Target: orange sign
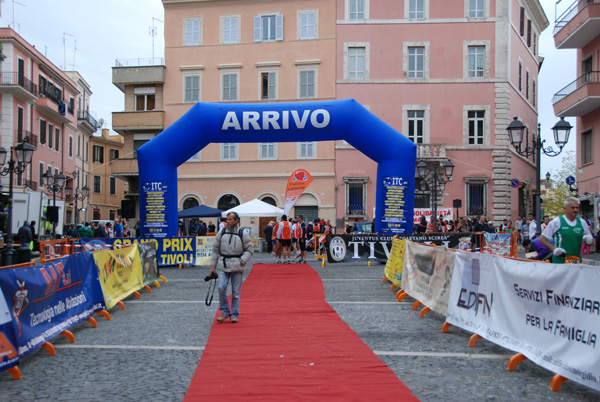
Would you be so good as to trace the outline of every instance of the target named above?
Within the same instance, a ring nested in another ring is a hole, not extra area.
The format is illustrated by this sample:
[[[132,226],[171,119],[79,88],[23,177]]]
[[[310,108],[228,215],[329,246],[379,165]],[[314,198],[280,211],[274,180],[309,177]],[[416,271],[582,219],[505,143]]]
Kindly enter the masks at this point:
[[[284,214],[288,214],[289,211],[301,195],[312,181],[312,177],[305,169],[299,169],[294,171],[288,180],[285,196],[284,210]]]

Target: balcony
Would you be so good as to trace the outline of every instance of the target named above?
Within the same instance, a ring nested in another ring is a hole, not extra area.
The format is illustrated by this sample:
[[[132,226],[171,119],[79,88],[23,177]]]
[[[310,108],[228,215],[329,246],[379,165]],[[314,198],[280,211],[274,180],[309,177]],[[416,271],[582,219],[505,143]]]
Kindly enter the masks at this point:
[[[593,71],[584,74],[569,84],[554,95],[552,101],[555,115],[559,117],[575,116],[580,117],[600,108],[600,71]]]
[[[36,182],[29,180],[25,179],[24,181],[23,179],[23,184],[27,187],[34,191],[37,191],[38,187]]]
[[[111,172],[112,176],[124,178],[139,175],[138,170],[138,160],[134,158],[120,158],[110,162]]]
[[[14,133],[13,140],[15,144],[21,143],[24,140],[28,142],[31,145],[37,148],[38,146],[38,136],[28,131],[24,130],[14,130]]]
[[[417,144],[417,160],[434,161],[447,161],[446,150],[446,144],[442,143],[426,143],[421,144]]]
[[[78,110],[77,115],[78,123],[82,123],[83,126],[93,133],[94,132],[99,128],[99,126],[97,121],[89,112],[89,111]]]
[[[143,59],[131,59],[117,60],[112,72],[112,83],[124,92],[125,85],[142,84],[164,84],[165,78],[165,67],[163,58],[145,58]]]
[[[164,111],[136,111],[134,112],[113,112],[112,129],[123,136],[125,131],[162,131],[164,128]]]
[[[0,93],[9,92],[21,99],[32,101],[38,96],[38,90],[37,85],[21,74],[17,72],[2,72],[0,75]]]
[[[555,20],[554,39],[555,45],[557,49],[563,49],[572,48],[581,49],[589,43],[595,38],[599,36],[600,30],[600,0],[577,0],[561,15]]]

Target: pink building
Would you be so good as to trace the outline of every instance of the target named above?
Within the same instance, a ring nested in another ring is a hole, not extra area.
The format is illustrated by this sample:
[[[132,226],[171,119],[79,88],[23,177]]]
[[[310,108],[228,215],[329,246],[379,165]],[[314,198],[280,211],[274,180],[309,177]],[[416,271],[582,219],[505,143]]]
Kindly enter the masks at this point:
[[[539,35],[549,24],[538,0],[450,0],[442,1],[420,0],[375,1],[363,0],[337,0],[336,95],[338,99],[355,98],[383,120],[418,144],[418,161],[426,162],[429,172],[425,191],[421,191],[421,179],[417,178],[415,207],[427,208],[437,201],[437,207],[453,207],[453,200],[462,200],[459,215],[488,215],[497,223],[532,211],[535,182],[535,165],[533,160],[519,156],[510,144],[506,128],[514,116],[518,116],[533,135],[537,129],[537,103],[538,73],[541,63],[537,47]],[[336,186],[345,190],[337,192],[337,221],[372,220],[375,201],[374,185],[376,165],[348,144],[340,142],[336,146]],[[443,176],[443,165],[449,158],[454,165],[453,179],[444,185],[438,182]],[[435,168],[439,172],[436,192],[432,180]],[[514,177],[522,184],[513,189],[510,184]],[[374,137],[378,133],[364,133]]]
[[[53,175],[63,173],[66,178],[65,185],[76,186],[73,180],[73,172],[77,171],[81,173],[80,177],[87,183],[87,165],[80,155],[86,155],[87,138],[96,130],[95,123],[91,123],[87,116],[91,92],[83,79],[76,73],[67,73],[62,71],[19,35],[10,28],[0,28],[0,41],[2,46],[0,92],[0,99],[2,104],[1,135],[1,145],[8,150],[25,139],[32,145],[36,147],[31,164],[14,179],[15,193],[25,194],[38,191],[43,193],[42,197],[28,197],[21,206],[15,206],[15,213],[13,217],[13,233],[26,220],[36,220],[36,233],[44,234],[46,227],[44,207],[54,204],[52,200],[55,195],[57,205],[60,209],[57,233],[62,233],[63,223],[72,223],[76,219],[73,207],[66,202],[63,189],[54,194],[41,185],[43,175],[49,172]],[[2,205],[8,199],[5,194],[8,190],[8,177],[2,177],[3,188]],[[42,199],[36,205],[30,204],[29,199]]]
[[[598,22],[600,15],[600,2],[588,0],[586,1],[572,1],[561,15],[557,15],[556,27],[554,33],[555,46],[559,49],[577,49],[577,66],[578,78],[570,83],[565,83],[565,87],[556,94],[553,99],[553,105],[555,114],[560,117],[576,116],[577,162],[577,186],[580,196],[582,213],[587,214],[595,223],[600,215],[598,208],[598,201],[600,194],[600,173],[598,167],[600,161],[596,161],[595,155],[600,153],[600,141],[595,141],[595,133],[596,127],[600,128],[600,64],[598,55],[600,50],[600,26]]]

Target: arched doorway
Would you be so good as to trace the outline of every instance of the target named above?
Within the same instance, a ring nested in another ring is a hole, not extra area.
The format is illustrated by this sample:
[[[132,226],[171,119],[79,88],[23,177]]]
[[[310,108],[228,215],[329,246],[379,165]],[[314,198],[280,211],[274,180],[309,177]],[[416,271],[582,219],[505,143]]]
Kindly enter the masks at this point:
[[[240,202],[236,196],[229,194],[225,194],[227,195],[224,195],[219,199],[217,208],[225,211],[226,210],[233,208],[241,204],[240,203]]]
[[[200,205],[197,199],[196,199],[192,197],[188,197],[184,202],[183,204],[183,208],[184,210],[190,208],[195,207]]]

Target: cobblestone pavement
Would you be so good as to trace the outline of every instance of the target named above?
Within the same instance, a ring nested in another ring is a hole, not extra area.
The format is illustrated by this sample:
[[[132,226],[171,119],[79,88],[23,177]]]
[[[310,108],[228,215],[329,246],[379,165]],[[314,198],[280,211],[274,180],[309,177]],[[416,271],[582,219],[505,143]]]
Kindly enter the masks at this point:
[[[51,400],[56,401],[182,401],[200,359],[218,308],[217,296],[209,308],[203,303],[209,286],[203,279],[208,273],[208,267],[183,269],[165,268],[160,271],[169,281],[150,293],[142,291],[142,299],[128,298],[125,302],[126,310],[111,309],[111,322],[97,315],[98,325],[96,329],[86,322],[71,329],[77,340],[71,345],[63,336],[53,339],[58,355],[50,357],[44,349],[37,350],[20,363],[23,379],[16,381],[6,372],[0,373],[0,400],[13,401]],[[440,331],[444,318],[430,311],[423,319],[411,309],[412,301],[396,302],[389,282],[382,284],[383,264],[369,266],[365,263],[329,264],[325,267],[312,257],[309,262],[322,277],[327,300],[340,316],[422,401],[515,401],[519,400],[584,401],[600,400],[600,393],[570,381],[564,383],[560,392],[550,391],[551,373],[528,361],[522,362],[514,372],[506,371],[506,365],[512,353],[482,339],[473,349],[467,346],[470,334],[452,326],[446,334]],[[255,255],[251,263],[273,262],[272,258],[264,253]],[[240,324],[243,325],[243,287]],[[211,373],[206,373],[207,381],[211,381]],[[386,384],[373,383],[375,388]]]

